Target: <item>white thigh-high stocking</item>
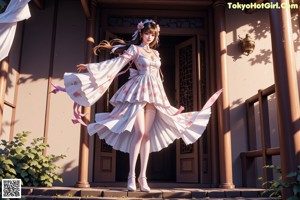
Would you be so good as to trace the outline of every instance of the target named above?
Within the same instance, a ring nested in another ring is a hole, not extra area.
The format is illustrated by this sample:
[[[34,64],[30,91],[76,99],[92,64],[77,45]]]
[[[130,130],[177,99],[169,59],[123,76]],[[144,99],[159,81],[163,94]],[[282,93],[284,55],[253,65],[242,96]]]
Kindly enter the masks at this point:
[[[149,158],[150,150],[150,139],[149,135],[155,118],[156,112],[156,110],[155,109],[147,108],[145,110],[145,133],[142,141],[140,153],[141,169],[138,181],[139,181],[141,191],[150,191],[150,189],[147,183],[146,176],[146,172]]]
[[[155,118],[156,112],[156,110],[152,109],[145,109],[145,134],[142,141],[140,152],[141,166],[140,177],[146,177],[146,171],[149,157],[150,151],[150,142],[149,135]]]
[[[129,154],[129,168],[130,166],[129,173],[129,177],[135,177],[135,172],[136,164],[139,152],[140,152],[141,145],[144,133],[145,133],[145,126],[144,124],[145,120],[144,113],[144,109],[142,109],[137,112],[136,120],[134,126],[135,132],[132,140],[130,145]]]

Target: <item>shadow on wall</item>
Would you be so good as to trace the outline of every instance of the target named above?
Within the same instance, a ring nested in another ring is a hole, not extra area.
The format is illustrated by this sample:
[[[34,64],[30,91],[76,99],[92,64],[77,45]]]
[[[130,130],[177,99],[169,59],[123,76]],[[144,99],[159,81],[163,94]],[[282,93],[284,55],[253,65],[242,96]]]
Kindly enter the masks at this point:
[[[6,95],[12,95],[12,97],[15,96],[11,94],[13,90],[15,90],[16,85],[27,84],[25,83],[31,82],[35,82],[43,79],[46,80],[47,80],[47,78],[41,77],[34,74],[32,74],[26,77],[22,77],[18,79],[18,83],[16,83],[14,79],[12,80],[11,78],[7,78],[6,87]],[[8,138],[8,136],[3,135],[6,134],[10,134],[5,132],[6,128],[7,127],[9,127],[13,126],[18,123],[18,120],[12,121],[11,121],[10,117],[9,119],[5,118],[2,123],[0,135],[0,138]],[[14,77],[15,79],[16,73],[15,75],[16,68],[15,70],[14,66],[10,66],[8,70],[8,77]],[[12,110],[8,108],[4,109],[4,112],[12,112]],[[13,100],[6,99],[8,103],[14,104]],[[12,106],[8,106],[6,107],[10,107]],[[10,98],[8,97],[7,97],[5,98]]]
[[[240,151],[245,151],[246,147],[247,147],[246,126],[246,112],[244,104],[244,102],[242,99],[238,99],[234,101],[233,101],[231,105],[230,114],[231,118],[231,122],[235,122],[231,124],[231,135],[232,151],[233,175],[234,182],[237,187],[241,187],[242,185],[242,178],[241,180],[242,174],[241,165],[241,161],[239,157]]]
[[[62,170],[60,175],[63,179],[63,183],[62,183],[58,181],[54,181],[53,185],[56,186],[67,186],[74,187],[77,181],[78,173],[78,168],[77,164],[76,167],[71,167],[74,166],[74,160],[67,163],[63,166],[61,166],[61,168]]]
[[[269,35],[271,31],[270,32],[269,16],[269,12],[263,10],[259,10],[251,14],[247,14],[240,10],[230,10],[229,15],[229,20],[234,20],[234,23],[228,23],[227,28],[227,32],[233,32],[233,42],[227,46],[228,50],[228,56],[231,56],[234,61],[242,58],[242,54],[239,43],[240,37],[244,37],[244,35],[240,35],[236,32],[243,27],[246,23],[249,27],[249,30],[247,31],[256,42],[262,39],[266,39]],[[249,59],[250,64],[253,66],[256,64],[267,64],[272,62],[272,51],[269,49],[263,49],[261,48],[254,51],[259,52],[254,58]],[[293,33],[296,37],[296,39],[294,35],[294,47],[295,51],[300,51],[300,32],[298,24],[299,17],[297,13],[292,13],[292,25]],[[242,17],[236,17],[237,14]],[[232,12],[236,12],[236,14],[230,13]]]
[[[0,138],[9,138],[9,136],[4,135],[8,133],[5,132],[5,127],[10,127],[15,125],[16,123],[17,125],[18,120],[12,121],[10,121],[6,120],[2,122],[1,130],[0,134]]]
[[[233,101],[231,105],[231,117],[234,118],[235,123],[231,125],[232,134],[233,154],[233,158],[237,158],[233,160],[234,173],[235,173],[234,178],[242,176],[241,171],[241,161],[239,157],[239,154],[244,151],[248,151],[247,143],[247,124],[246,107],[242,99],[238,99]],[[270,136],[271,148],[279,147],[278,123],[277,116],[277,103],[276,96],[277,95],[273,94],[268,97],[268,104],[269,124]],[[259,108],[259,104],[255,102],[254,106],[255,116],[255,130],[257,150],[262,149],[261,134],[261,128],[259,114],[260,116]],[[261,182],[256,179],[262,176],[262,166],[263,168],[262,158],[256,158],[256,174],[253,175],[256,181],[256,187],[261,187]],[[274,165],[280,163],[280,156],[273,156],[272,159]],[[298,89],[300,94],[300,70],[297,70]],[[300,119],[295,122],[299,130],[300,128]],[[235,184],[236,183],[241,180],[234,180]],[[273,174],[274,177],[277,174]],[[264,87],[260,89],[265,89]]]
[[[243,152],[248,151],[247,121],[246,105],[244,100],[240,99],[236,99],[231,105],[231,109],[230,111],[231,115],[231,119],[235,122],[231,124],[232,143],[233,163],[234,179],[234,183],[238,186],[242,186],[242,171],[241,169],[242,165],[240,157],[240,153]],[[268,97],[268,101],[270,136],[271,147],[279,147],[279,138],[278,133],[276,101],[276,96],[273,94]],[[261,133],[261,127],[259,117],[259,104],[255,102],[254,107],[255,121],[255,125],[256,145],[258,150],[262,148],[260,131]],[[261,158],[256,158],[256,174],[252,175],[256,183],[256,187],[260,188],[262,183],[258,181],[258,177],[262,176],[262,165]],[[263,90],[264,88],[260,88]],[[251,96],[247,97],[250,98]]]
[[[256,64],[262,64],[266,65],[272,63],[271,59],[272,51],[269,49],[261,49],[260,52],[260,54],[258,54],[253,58],[251,58],[248,60],[253,67]]]
[[[233,42],[228,45],[228,55],[231,56],[234,61],[238,59],[243,58],[239,43],[240,37],[245,37],[245,35],[240,35],[237,30],[239,30],[246,25],[248,26],[246,32],[250,34],[251,38],[256,41],[267,38],[270,33],[270,27],[267,13],[260,10],[255,12],[251,14],[246,13],[241,10],[231,10],[228,17],[230,18],[226,20],[234,20],[234,23],[230,23],[227,27],[227,32],[233,32]],[[269,49],[259,49],[260,54],[255,57],[250,59],[249,61],[253,66],[257,63],[270,63],[271,57],[271,53]],[[236,15],[241,16],[236,18]],[[262,17],[262,15],[265,16],[266,17]]]
[[[31,15],[29,19],[18,23],[16,33],[9,56],[9,68],[7,74],[6,93],[5,100],[10,105],[5,105],[4,111],[4,117],[1,122],[5,125],[1,129],[0,137],[9,135],[11,122],[12,118],[21,119],[14,122],[16,129],[29,129],[27,126],[19,127],[26,123],[22,121],[25,117],[30,123],[34,123],[34,114],[44,115],[47,105],[48,90],[48,76],[54,79],[62,80],[64,72],[68,71],[72,72],[76,72],[76,65],[83,62],[84,58],[85,32],[85,27],[86,19],[80,2],[76,1],[45,1],[44,5],[45,9],[40,9],[31,2],[29,4]],[[43,119],[39,117],[37,129],[42,130]],[[17,114],[12,113],[14,105]],[[54,15],[57,15],[57,22],[55,19]],[[29,111],[32,106],[33,112]],[[31,126],[27,122],[26,125]]]

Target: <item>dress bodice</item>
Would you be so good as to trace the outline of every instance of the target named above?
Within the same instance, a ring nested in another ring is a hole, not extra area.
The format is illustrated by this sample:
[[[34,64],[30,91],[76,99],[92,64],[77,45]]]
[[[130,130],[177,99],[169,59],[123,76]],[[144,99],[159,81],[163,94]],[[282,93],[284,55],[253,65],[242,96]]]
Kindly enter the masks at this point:
[[[138,74],[141,75],[147,74],[148,75],[159,76],[159,71],[161,64],[160,58],[157,55],[156,57],[152,59],[144,55],[140,54],[139,55],[135,62],[137,70],[138,70]]]
[[[161,105],[169,106],[170,105],[163,87],[162,80],[160,76],[160,69],[161,63],[159,55],[153,49],[155,56],[153,59],[142,54],[137,50],[136,56],[133,60],[136,66],[136,69],[130,68],[130,75],[129,79],[113,96],[110,101],[112,105],[116,105],[116,103],[125,102],[131,102],[129,103],[138,102],[146,102],[153,103]]]

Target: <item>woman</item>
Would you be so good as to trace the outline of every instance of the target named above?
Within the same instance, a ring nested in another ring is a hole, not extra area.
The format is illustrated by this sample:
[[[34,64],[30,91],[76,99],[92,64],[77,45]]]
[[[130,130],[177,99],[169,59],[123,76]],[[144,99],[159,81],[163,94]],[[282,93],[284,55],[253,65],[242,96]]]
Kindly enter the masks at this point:
[[[138,156],[140,153],[141,168],[138,180],[141,191],[150,191],[146,177],[146,170],[150,152],[159,151],[166,147],[176,139],[182,138],[186,144],[194,143],[202,134],[205,129],[210,117],[210,107],[217,98],[221,91],[217,92],[200,111],[186,113],[182,113],[183,107],[176,109],[170,105],[163,87],[160,68],[161,64],[159,53],[153,49],[157,46],[160,27],[152,20],[146,20],[138,24],[137,29],[133,36],[133,40],[128,42],[118,39],[110,41],[102,41],[99,45],[95,47],[95,53],[100,50],[111,50],[112,53],[118,54],[121,56],[98,63],[84,64],[80,64],[76,67],[79,72],[87,69],[89,73],[65,73],[64,77],[65,89],[64,89],[75,102],[74,107],[75,123],[78,122],[84,124],[81,118],[82,114],[78,111],[80,106],[91,106],[100,98],[107,89],[115,77],[126,72],[129,68],[130,72],[129,80],[115,93],[110,102],[114,107],[111,113],[98,113],[95,117],[95,122],[87,125],[88,131],[91,136],[97,133],[100,139],[104,139],[107,144],[111,145],[114,149],[129,153],[129,164],[130,168],[128,178],[128,183],[127,187],[130,192],[136,190],[136,178],[135,169]],[[129,63],[127,70],[120,72],[123,67]],[[133,61],[137,70],[131,68]],[[58,87],[55,92],[60,89]]]

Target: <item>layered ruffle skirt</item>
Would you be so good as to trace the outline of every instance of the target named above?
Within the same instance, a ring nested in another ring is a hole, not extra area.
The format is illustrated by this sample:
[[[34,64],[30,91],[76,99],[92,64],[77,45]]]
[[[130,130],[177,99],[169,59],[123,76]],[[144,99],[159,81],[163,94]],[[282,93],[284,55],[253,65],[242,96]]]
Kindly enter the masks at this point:
[[[195,142],[200,138],[207,126],[211,113],[210,107],[217,98],[221,91],[215,94],[208,102],[201,111],[181,113],[182,109],[178,109],[171,106],[166,96],[160,77],[147,74],[140,74],[135,70],[131,69],[131,79],[120,88],[114,95],[110,101],[114,108],[110,113],[98,113],[95,117],[95,122],[88,125],[88,132],[91,136],[98,133],[99,138],[104,140],[115,149],[124,152],[129,152],[131,141],[134,135],[134,125],[137,113],[141,109],[142,109],[149,103],[153,104],[157,110],[155,119],[150,132],[150,151],[155,152],[165,148],[177,139],[181,138],[187,145]],[[65,74],[64,80],[67,92],[70,96],[74,95],[74,91],[79,94],[72,99],[82,98],[85,101],[89,101],[89,98],[93,98],[92,102],[94,102],[95,90],[99,91],[99,85],[93,75],[86,73],[78,76],[73,74]]]

